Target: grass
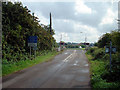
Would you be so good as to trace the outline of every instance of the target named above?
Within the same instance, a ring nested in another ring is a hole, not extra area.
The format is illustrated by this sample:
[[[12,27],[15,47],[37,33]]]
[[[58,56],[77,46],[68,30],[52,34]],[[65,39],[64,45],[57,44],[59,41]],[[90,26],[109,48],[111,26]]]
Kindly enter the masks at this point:
[[[51,60],[53,59],[51,58],[55,58],[53,57],[60,53],[62,52],[57,52],[53,51],[55,52],[50,52],[47,54],[46,55],[38,56],[33,60],[24,60],[26,61],[22,60],[17,62],[5,64],[2,65],[2,76],[5,76],[9,74],[13,73],[17,71],[22,70],[26,68],[30,67],[36,64],[37,64]]]
[[[102,79],[102,74],[107,72],[107,69],[105,67],[108,62],[109,61],[99,60],[94,60],[94,61],[91,59],[95,58],[89,54],[86,53],[86,57],[87,56],[90,63],[90,68],[91,78],[91,82],[92,88],[119,88],[120,84],[120,83],[114,82],[105,82],[107,81]]]

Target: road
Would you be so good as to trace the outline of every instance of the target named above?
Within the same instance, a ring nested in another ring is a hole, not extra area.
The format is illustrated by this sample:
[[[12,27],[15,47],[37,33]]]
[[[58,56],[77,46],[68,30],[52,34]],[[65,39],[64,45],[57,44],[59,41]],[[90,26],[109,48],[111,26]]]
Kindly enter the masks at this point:
[[[3,88],[90,88],[90,79],[89,68],[89,64],[87,59],[83,50],[68,50],[70,49],[63,51],[64,52],[56,56],[55,57],[53,60],[39,64],[38,64],[34,66],[20,71],[10,75],[3,77]]]

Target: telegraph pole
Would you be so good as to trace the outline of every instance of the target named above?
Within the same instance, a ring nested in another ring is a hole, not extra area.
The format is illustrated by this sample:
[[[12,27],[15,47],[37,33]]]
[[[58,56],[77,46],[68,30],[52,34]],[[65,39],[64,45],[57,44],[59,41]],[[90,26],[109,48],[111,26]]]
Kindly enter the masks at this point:
[[[50,33],[52,36],[52,22],[51,11],[50,14]]]
[[[60,48],[61,50],[61,45],[62,35],[61,33],[60,42]]]
[[[52,20],[51,11],[50,14],[50,33],[52,36]],[[53,51],[53,44],[51,46]],[[51,39],[52,39],[52,38],[51,37]]]
[[[86,49],[86,45],[87,41],[86,32],[85,34],[85,51]]]

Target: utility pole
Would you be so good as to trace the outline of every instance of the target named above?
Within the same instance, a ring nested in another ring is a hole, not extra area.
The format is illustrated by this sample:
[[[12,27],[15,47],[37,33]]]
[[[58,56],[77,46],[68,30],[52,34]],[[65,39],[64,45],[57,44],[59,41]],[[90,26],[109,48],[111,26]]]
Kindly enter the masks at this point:
[[[60,48],[61,50],[61,45],[62,35],[61,33],[60,42]]]
[[[34,20],[34,13],[32,13],[33,17],[33,22]]]
[[[51,11],[50,14],[50,33],[52,36],[52,20]],[[51,47],[53,51],[53,43],[51,46]],[[51,37],[51,39],[52,39],[52,38]]]
[[[86,44],[87,40],[86,33],[85,34],[85,51],[86,49]]]
[[[50,14],[50,33],[52,36],[52,22],[51,11]]]

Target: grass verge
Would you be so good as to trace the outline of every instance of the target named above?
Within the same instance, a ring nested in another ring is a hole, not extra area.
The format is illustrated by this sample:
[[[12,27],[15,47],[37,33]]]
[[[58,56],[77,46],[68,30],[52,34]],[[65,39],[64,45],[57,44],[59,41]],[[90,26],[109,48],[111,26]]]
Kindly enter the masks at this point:
[[[108,64],[106,63],[110,63],[108,61],[100,60],[94,60],[93,62],[93,58],[95,58],[91,55],[86,53],[86,55],[90,63],[90,68],[91,78],[91,82],[92,88],[119,88],[120,87],[120,83],[116,82],[107,82],[107,81],[102,79],[102,75],[107,72],[107,69],[104,67]]]
[[[40,56],[38,56],[33,60],[23,60],[16,62],[4,64],[2,64],[2,76],[5,76],[9,74],[13,73],[17,71],[22,70],[29,67],[33,66],[33,65],[41,63],[47,61],[52,60],[54,57],[55,56],[60,53],[62,52],[57,52],[53,51],[55,52],[49,52],[48,54]]]

